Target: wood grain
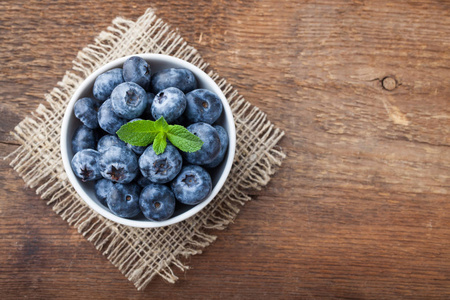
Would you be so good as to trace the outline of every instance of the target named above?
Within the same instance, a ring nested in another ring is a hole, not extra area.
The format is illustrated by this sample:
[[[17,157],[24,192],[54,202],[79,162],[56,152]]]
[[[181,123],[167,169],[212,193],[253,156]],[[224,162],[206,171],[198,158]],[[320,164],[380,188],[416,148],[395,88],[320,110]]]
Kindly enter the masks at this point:
[[[0,152],[3,157],[18,146],[9,133],[20,120],[32,112],[69,68],[78,51],[86,45],[118,15],[135,20],[150,5],[192,45],[197,48],[214,69],[236,87],[246,99],[266,112],[270,121],[287,132],[280,145],[288,156],[266,189],[251,192],[254,196],[227,230],[216,232],[218,240],[200,255],[189,258],[191,269],[185,273],[178,272],[180,279],[174,286],[157,279],[141,293],[88,242],[51,210],[31,189],[25,188],[23,182],[5,161],[0,161],[0,281],[1,298],[79,299],[90,298],[226,298],[248,299],[333,298],[372,299],[424,298],[444,299],[450,297],[450,131],[450,5],[448,1],[246,1],[173,1],[64,1],[42,2],[34,1],[5,1],[0,4],[0,113]]]

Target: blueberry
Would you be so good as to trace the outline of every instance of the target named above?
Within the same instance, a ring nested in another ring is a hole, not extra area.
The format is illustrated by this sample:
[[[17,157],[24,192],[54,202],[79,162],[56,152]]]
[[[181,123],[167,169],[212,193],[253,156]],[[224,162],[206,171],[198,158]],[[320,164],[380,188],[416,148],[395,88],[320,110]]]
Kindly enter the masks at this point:
[[[186,107],[186,98],[183,92],[177,88],[173,87],[169,87],[159,92],[155,97],[151,108],[152,114],[155,120],[158,120],[161,116],[165,119],[167,123],[171,123],[182,115]]]
[[[99,104],[96,100],[88,97],[78,99],[74,106],[74,113],[77,118],[85,125],[89,128],[93,129],[98,128],[98,120],[97,115]]]
[[[155,73],[152,77],[151,80],[152,89],[154,93],[158,93],[163,90],[169,87],[175,87],[179,89],[185,93],[187,93],[197,88],[197,81],[194,75],[190,70],[182,68],[168,68]]]
[[[174,121],[173,122],[172,124],[184,126],[182,127],[186,127],[190,125],[191,124],[186,118],[184,114],[182,115]]]
[[[223,110],[223,106],[221,101],[219,97],[214,93],[208,90],[204,89],[198,89],[186,94],[187,104],[185,112],[185,115],[191,123],[201,122],[205,122],[209,124],[213,124],[220,116]]]
[[[129,120],[133,119],[140,116],[144,111],[147,105],[147,95],[145,91],[142,87],[135,83],[131,82],[124,82],[116,87],[111,94],[112,106],[115,113],[120,117]]]
[[[178,201],[184,204],[191,205],[195,205],[201,202],[207,198],[210,193],[212,189],[212,182],[211,178],[209,174],[206,170],[199,166],[195,165],[188,165],[183,168],[179,174],[171,184],[172,191],[173,191],[175,196]]]
[[[125,147],[128,145],[127,144],[115,135],[105,135],[98,141],[97,146],[97,151],[102,152],[106,151],[107,150],[111,147],[114,146],[121,147]]]
[[[221,149],[218,155],[211,163],[203,165],[208,168],[214,168],[218,166],[223,160],[225,156],[227,149],[228,149],[229,139],[228,135],[226,131],[222,126],[218,125],[216,125],[212,126],[216,129],[219,135]]]
[[[152,182],[141,174],[139,173],[135,179],[136,183],[142,187],[144,187],[152,183]]]
[[[101,174],[103,177],[112,181],[120,183],[128,183],[132,181],[136,176],[139,170],[138,167],[138,162],[136,156],[129,148],[113,146],[101,153],[99,161],[99,166]]]
[[[101,101],[104,101],[109,98],[111,94],[115,87],[124,82],[122,72],[123,72],[121,68],[116,68],[105,72],[97,77],[94,83],[93,90],[93,94],[95,98]]]
[[[184,157],[186,161],[192,164],[200,165],[209,164],[213,162],[215,158],[219,155],[221,147],[219,135],[216,129],[207,123],[200,122],[198,123],[194,123],[187,127],[187,130],[193,134],[199,137],[203,142],[201,149],[195,152],[188,153],[188,152],[183,153]]]
[[[144,111],[141,116],[141,118],[148,120],[154,120],[154,119],[151,113],[152,104],[155,97],[155,94],[148,92],[147,95],[147,102],[148,102],[146,107]]]
[[[157,183],[166,183],[172,180],[178,174],[182,167],[182,158],[180,154],[176,148],[172,144],[167,144],[165,151],[162,154],[158,155],[155,153],[152,146],[148,146],[144,153],[140,156],[139,161],[139,165],[142,175],[147,178],[152,182]]]
[[[115,184],[111,181],[103,178],[95,182],[94,188],[97,199],[104,205],[106,206],[106,200],[112,189],[114,185]]]
[[[109,99],[103,103],[99,109],[98,114],[98,120],[100,128],[101,128],[105,131],[111,134],[115,134],[120,128],[123,125],[127,122],[126,120],[120,117],[116,114],[114,112],[112,106],[111,100]]]
[[[71,163],[72,169],[77,177],[81,178],[83,182],[95,180],[102,178],[99,167],[98,162],[100,155],[98,151],[91,149],[85,149],[76,153],[73,157]]]
[[[116,183],[113,187],[106,200],[107,205],[111,212],[120,217],[127,218],[132,218],[136,216],[140,213],[139,200],[139,196],[141,188],[137,184],[133,183],[126,184]]]
[[[84,149],[95,149],[96,142],[97,138],[97,134],[95,130],[89,128],[84,125],[80,125],[75,131],[71,141],[72,146],[72,150],[74,154]]]
[[[131,150],[137,155],[139,156],[145,151],[147,147],[145,146],[136,146],[129,144],[127,144],[127,147]]]
[[[126,82],[133,82],[139,85],[144,89],[148,89],[150,83],[151,75],[151,69],[149,64],[143,59],[137,56],[132,56],[125,61],[123,65],[123,77]]]
[[[161,221],[166,220],[172,216],[175,210],[175,198],[173,192],[167,186],[158,184],[150,184],[143,189],[140,195],[139,202],[140,208],[144,215],[147,219],[157,221]]]

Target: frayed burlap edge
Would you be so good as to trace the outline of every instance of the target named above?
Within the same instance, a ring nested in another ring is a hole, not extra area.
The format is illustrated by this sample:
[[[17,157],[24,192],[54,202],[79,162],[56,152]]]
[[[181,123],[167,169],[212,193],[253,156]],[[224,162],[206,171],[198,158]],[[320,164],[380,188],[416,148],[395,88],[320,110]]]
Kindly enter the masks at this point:
[[[276,145],[284,133],[269,122],[264,113],[244,100],[233,87],[208,68],[196,49],[188,45],[176,31],[172,30],[149,9],[135,22],[120,18],[116,18],[110,27],[96,38],[95,43],[83,49],[73,63],[73,70],[68,71],[58,85],[45,97],[48,105],[40,105],[31,117],[25,118],[12,133],[22,146],[9,155],[10,163],[25,181],[26,185],[36,190],[52,209],[90,241],[140,290],[144,289],[154,276],[159,275],[172,284],[178,279],[171,267],[175,266],[182,270],[189,269],[180,259],[198,254],[217,238],[208,232],[212,229],[224,229],[237,215],[241,206],[250,199],[245,190],[252,189],[259,189],[268,183],[276,167],[280,165],[285,155]],[[160,53],[175,56],[190,62],[208,73],[218,84],[229,101],[236,122],[237,138],[236,156],[229,178],[220,192],[210,204],[197,215],[183,222],[168,227],[152,229],[143,229],[128,227],[109,221],[92,211],[77,194],[68,180],[62,165],[60,150],[60,128],[66,106],[76,88],[88,75],[101,66],[117,58],[136,53]]]

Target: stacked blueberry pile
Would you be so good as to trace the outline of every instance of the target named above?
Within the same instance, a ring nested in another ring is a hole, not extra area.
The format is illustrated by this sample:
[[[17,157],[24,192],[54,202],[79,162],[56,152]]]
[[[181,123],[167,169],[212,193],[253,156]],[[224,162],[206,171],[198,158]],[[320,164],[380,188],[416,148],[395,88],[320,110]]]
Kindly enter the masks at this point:
[[[165,69],[152,74],[150,65],[140,57],[134,56],[126,60],[121,68],[112,69],[98,76],[95,81],[92,91],[93,97],[80,98],[75,104],[74,109],[75,116],[83,123],[75,131],[72,140],[72,148],[74,155],[71,163],[74,174],[84,182],[91,181],[95,182],[95,192],[98,200],[117,216],[125,218],[134,218],[142,213],[148,220],[161,221],[170,218],[174,213],[177,202],[187,205],[195,205],[206,199],[212,190],[211,170],[219,165],[224,158],[228,147],[228,136],[226,130],[215,123],[220,116],[223,109],[221,101],[215,93],[205,89],[199,89],[194,74],[188,69],[173,68]]]

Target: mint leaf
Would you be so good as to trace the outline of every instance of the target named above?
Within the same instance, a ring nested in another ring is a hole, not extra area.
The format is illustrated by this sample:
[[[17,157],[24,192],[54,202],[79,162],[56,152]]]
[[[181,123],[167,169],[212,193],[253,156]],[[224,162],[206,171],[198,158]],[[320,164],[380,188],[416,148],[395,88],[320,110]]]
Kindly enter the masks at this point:
[[[134,146],[146,146],[153,142],[156,137],[160,131],[155,126],[155,122],[148,120],[137,120],[123,125],[116,133],[121,140]]]
[[[176,147],[185,152],[194,152],[200,150],[204,142],[197,136],[188,131],[187,129],[182,126],[178,125],[169,125],[167,136],[170,142]]]
[[[167,145],[167,138],[176,147],[182,151],[187,152],[194,152],[200,150],[204,142],[198,137],[190,132],[184,127],[180,125],[169,125],[162,116],[157,121],[141,120],[130,122],[122,126],[116,133],[121,140],[134,146],[146,146],[153,143],[153,148],[156,154],[160,154],[164,152]]]
[[[159,132],[155,139],[154,140],[153,145],[153,149],[157,155],[161,154],[164,152],[167,145],[166,137],[166,133],[164,132]]]
[[[169,126],[165,119],[161,116],[159,119],[154,122],[155,129],[156,129],[161,132],[168,132],[169,128]]]

